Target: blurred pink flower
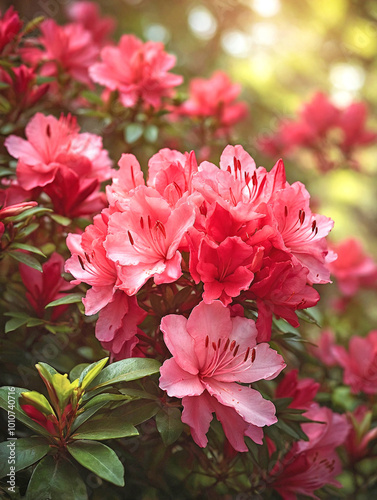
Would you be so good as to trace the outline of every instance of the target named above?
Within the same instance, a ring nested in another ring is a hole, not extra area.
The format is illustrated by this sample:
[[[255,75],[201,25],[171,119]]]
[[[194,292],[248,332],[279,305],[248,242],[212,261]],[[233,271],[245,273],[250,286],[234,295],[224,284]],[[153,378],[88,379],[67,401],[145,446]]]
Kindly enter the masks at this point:
[[[348,238],[331,247],[336,254],[338,259],[330,263],[330,272],[335,278],[341,293],[347,297],[351,297],[355,295],[359,289],[366,287],[377,287],[377,264],[364,250],[360,241],[354,238]]]
[[[19,17],[19,14],[15,11],[13,6],[10,6],[2,17],[0,11],[0,54],[6,46],[11,42],[20,31],[22,27],[22,23]]]
[[[241,86],[237,84],[233,84],[227,74],[221,71],[216,71],[209,79],[195,78],[190,82],[189,99],[178,108],[176,112],[181,115],[186,115],[192,117],[211,117],[215,119],[220,131],[225,131],[246,117],[248,113],[247,105],[243,102],[235,102],[241,91]]]
[[[123,35],[117,47],[104,47],[101,52],[102,62],[91,65],[90,74],[94,82],[99,83],[111,91],[118,90],[121,102],[126,107],[132,107],[141,99],[144,103],[156,108],[160,108],[163,97],[171,97],[173,93],[173,88],[181,84],[183,80],[181,76],[169,73],[169,70],[175,65],[175,56],[165,53],[163,43],[149,41],[144,43],[133,35]]]
[[[366,129],[367,113],[367,108],[364,102],[354,102],[342,111],[339,120],[339,126],[343,132],[343,136],[341,144],[341,147],[346,154],[351,153],[353,149],[359,146],[365,146],[371,144],[376,143],[377,139],[377,132]]]
[[[257,145],[262,152],[273,157],[289,154],[299,148],[305,148],[311,152],[320,170],[325,172],[337,166],[342,166],[346,161],[353,168],[358,168],[358,161],[352,157],[355,149],[375,143],[377,139],[377,132],[366,128],[367,109],[364,103],[355,102],[343,109],[336,107],[324,93],[317,92],[308,103],[304,103],[297,120],[282,119],[278,125],[276,132],[263,136],[258,140]],[[333,162],[333,148],[337,148],[342,158],[339,162]]]
[[[343,379],[344,383],[350,386],[353,393],[363,392],[367,394],[377,394],[377,329],[369,333],[366,337],[354,336],[350,339],[348,351],[342,346],[336,346],[334,349],[334,354],[338,362],[344,369]]]
[[[319,390],[320,384],[311,378],[298,379],[298,370],[296,369],[285,374],[283,379],[277,386],[275,394],[277,398],[293,398],[288,407],[299,409],[309,409],[313,402],[313,400]]]
[[[25,61],[35,65],[43,63],[40,73],[45,76],[58,76],[61,71],[71,76],[73,79],[86,85],[93,85],[88,73],[89,67],[97,61],[99,54],[99,47],[93,40],[91,32],[84,29],[83,25],[79,23],[71,23],[60,27],[53,19],[47,19],[40,25],[41,35],[38,40],[39,44],[44,48],[28,47],[23,50],[23,57]]]
[[[13,75],[12,75],[7,71],[0,69],[0,82],[6,83],[9,86],[3,91],[8,101],[15,107],[20,109],[24,109],[32,106],[41,99],[48,89],[49,85],[45,84],[38,85],[36,81],[37,76],[34,69],[26,66],[23,64],[17,67],[15,66],[11,68]]]
[[[336,349],[335,336],[332,330],[326,329],[320,332],[319,340],[318,338],[317,342],[317,346],[310,346],[310,350],[313,355],[314,356],[322,361],[326,366],[330,367],[338,365],[338,362],[335,353],[334,349]]]
[[[170,396],[181,398],[184,409],[181,420],[190,426],[192,437],[199,446],[205,447],[207,443],[206,435],[214,412],[222,424],[227,438],[236,451],[247,451],[243,435],[247,435],[261,444],[262,433],[257,429],[277,422],[274,405],[270,401],[264,400],[258,391],[236,383],[240,382],[249,384],[262,379],[270,380],[277,376],[285,366],[283,358],[266,344],[256,344],[256,330],[254,321],[239,316],[231,317],[230,311],[218,300],[209,305],[202,302],[193,309],[189,318],[177,315],[168,315],[163,318],[161,324],[165,342],[172,355],[161,367],[160,387]]]
[[[64,296],[66,291],[72,289],[74,285],[65,280],[62,276],[64,265],[64,260],[62,256],[55,252],[51,256],[42,266],[42,273],[22,263],[19,264],[21,278],[27,290],[26,296],[31,306],[35,311],[38,317],[43,318],[46,312],[45,307],[47,304]],[[62,305],[54,308],[52,314],[52,320],[56,320],[68,307],[68,305]]]
[[[334,413],[328,408],[313,405],[303,416],[322,423],[303,423],[302,428],[308,437],[310,441],[299,441],[294,443],[286,455],[273,469],[271,475],[273,479],[271,486],[278,491],[284,500],[296,500],[301,494],[319,500],[314,491],[328,484],[338,487],[343,486],[335,478],[341,471],[341,463],[337,454],[335,448],[343,444],[349,431],[349,426],[344,415]]]
[[[115,20],[112,18],[101,14],[98,4],[91,1],[77,1],[69,4],[67,8],[68,16],[72,22],[79,23],[84,27],[84,29],[90,32],[94,43],[101,47],[106,44],[109,36],[115,29]]]
[[[353,412],[348,412],[347,415],[348,421],[351,427],[348,437],[345,443],[345,447],[349,457],[352,462],[358,461],[365,457],[368,453],[368,446],[371,441],[377,439],[377,427],[371,428],[371,426],[373,411],[368,409],[366,406],[362,405],[357,407]]]

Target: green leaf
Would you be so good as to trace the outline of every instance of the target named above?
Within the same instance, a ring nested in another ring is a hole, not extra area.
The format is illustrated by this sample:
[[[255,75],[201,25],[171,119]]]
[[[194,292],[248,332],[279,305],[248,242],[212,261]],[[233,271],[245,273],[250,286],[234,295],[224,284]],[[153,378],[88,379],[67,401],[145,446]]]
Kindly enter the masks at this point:
[[[14,223],[22,221],[29,217],[37,215],[45,214],[49,212],[52,212],[52,210],[47,208],[37,206],[24,210],[24,211],[16,216],[12,216],[12,220]]]
[[[105,368],[103,370],[94,380],[89,390],[95,389],[101,387],[124,381],[130,381],[154,374],[158,373],[161,365],[157,360],[146,358],[129,358],[111,364]]]
[[[22,388],[15,388],[15,391],[11,392],[7,386],[5,386],[0,388],[0,407],[7,411],[12,411],[17,419],[31,429],[36,432],[45,436],[49,437],[50,435],[47,430],[40,425],[36,423],[31,419],[27,416],[20,406],[19,401],[22,392],[26,392],[29,390]],[[8,396],[12,394],[12,398],[16,401],[10,407]]]
[[[100,394],[96,396],[95,396],[91,399],[85,404],[84,409],[86,410],[100,403],[105,402],[107,403],[113,401],[128,401],[134,398],[131,398],[133,397],[127,395],[117,394],[106,393],[104,394]]]
[[[123,466],[115,452],[110,448],[103,444],[96,441],[77,441],[67,446],[69,453],[82,465],[96,474],[100,477],[118,486],[124,486],[124,470]]]
[[[81,374],[85,368],[89,366],[89,363],[81,363],[73,368],[70,372],[69,374],[69,378],[71,381],[72,382],[80,377]]]
[[[84,411],[77,416],[71,428],[71,432],[75,431],[76,429],[89,419],[93,415],[104,406],[108,403],[104,401]]]
[[[61,298],[53,301],[46,305],[45,308],[53,307],[66,304],[69,304],[81,302],[83,297],[81,294],[75,293],[73,294],[68,294]]]
[[[153,401],[145,400],[139,400],[130,402],[116,409],[106,409],[103,414],[102,412],[94,418],[98,426],[103,419],[116,419],[120,417],[126,422],[136,426],[148,420],[157,414],[160,409],[160,405]]]
[[[34,246],[22,243],[19,243],[15,242],[17,243],[12,243],[10,247],[8,247],[12,250],[16,249],[19,250],[23,250],[31,252],[42,256],[46,258],[46,255],[38,248]]]
[[[158,138],[159,130],[157,126],[152,124],[150,124],[145,128],[144,135],[145,139],[149,142],[152,143],[156,142],[157,138]]]
[[[139,434],[136,428],[131,423],[126,423],[123,417],[104,419],[99,426],[98,421],[89,421],[82,425],[76,430],[78,431],[70,436],[74,439],[83,439],[102,440],[107,439],[122,438],[131,436],[135,436]]]
[[[7,321],[5,325],[5,333],[7,333],[11,332],[24,325],[28,323],[29,319],[30,318],[23,318],[19,317],[21,318],[13,318]]]
[[[10,169],[2,167],[1,169],[0,167],[0,177],[2,177],[8,175],[12,175],[14,172]]]
[[[33,406],[42,413],[47,416],[52,414],[55,415],[54,411],[46,397],[42,394],[36,391],[26,391],[21,393],[22,399],[24,399],[26,403]]]
[[[34,223],[32,223],[24,227],[18,231],[17,238],[24,239],[37,229],[39,228],[39,224],[36,222]]]
[[[91,103],[94,104],[101,106],[103,105],[103,101],[102,98],[95,93],[90,91],[85,90],[81,92],[81,96],[83,97]]]
[[[3,114],[7,114],[11,109],[11,105],[10,103],[4,96],[0,95],[0,113]]]
[[[133,123],[128,125],[125,129],[124,134],[125,141],[129,144],[131,144],[137,141],[142,135],[144,131],[144,126],[138,123]]]
[[[6,476],[10,470],[10,466],[14,466],[16,472],[25,468],[33,464],[38,461],[46,455],[50,449],[49,443],[45,438],[39,437],[32,437],[28,438],[19,438],[14,441],[14,448],[10,447],[11,440],[0,443],[0,477]],[[13,448],[14,450],[14,462],[10,463],[7,460],[12,460],[13,456],[9,453]]]
[[[0,81],[0,90],[6,89],[10,87],[10,84],[9,84],[5,82]]]
[[[169,407],[165,407],[158,412],[156,416],[156,425],[158,430],[165,445],[165,446],[169,446],[177,440],[181,434],[183,430],[183,424],[181,420],[181,411],[177,408]]]
[[[56,81],[56,78],[52,77],[44,76],[39,76],[41,75],[37,76],[36,81],[37,85],[40,85],[46,83],[50,83]]]
[[[80,376],[79,380],[79,384],[82,389],[84,389],[90,385],[93,380],[97,377],[104,367],[109,359],[109,357],[106,357],[90,365],[84,369]]]
[[[57,214],[54,213],[49,215],[50,218],[59,224],[63,226],[69,226],[72,222],[72,220],[70,218]]]
[[[27,254],[21,252],[15,251],[10,251],[5,253],[10,256],[14,259],[25,264],[30,267],[42,272],[42,267],[38,260],[31,256]]]
[[[42,23],[45,18],[42,16],[38,16],[40,17],[37,17],[28,22],[22,32],[23,36],[29,33],[34,30]]]
[[[26,500],[87,500],[87,494],[86,487],[77,470],[69,461],[61,457],[57,458],[49,455],[38,464],[33,473],[26,493]]]

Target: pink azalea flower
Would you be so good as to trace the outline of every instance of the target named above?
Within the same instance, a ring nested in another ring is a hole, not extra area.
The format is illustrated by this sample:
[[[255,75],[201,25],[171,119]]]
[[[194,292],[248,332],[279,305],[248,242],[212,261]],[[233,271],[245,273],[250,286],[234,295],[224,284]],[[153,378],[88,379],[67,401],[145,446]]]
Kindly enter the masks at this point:
[[[40,26],[42,36],[37,40],[43,47],[43,49],[33,48],[26,48],[23,54],[25,60],[32,64],[44,63],[40,73],[45,76],[57,76],[61,70],[71,76],[73,79],[86,85],[91,85],[91,81],[89,77],[89,67],[95,63],[98,58],[99,52],[99,47],[93,40],[91,32],[84,29],[83,25],[79,23],[71,23],[60,27],[53,19],[46,19]]]
[[[330,409],[314,405],[304,414],[307,418],[323,423],[303,423],[302,427],[310,441],[299,441],[295,443],[285,457],[276,465],[271,474],[273,479],[272,487],[277,490],[284,500],[296,500],[299,495],[305,495],[318,500],[320,499],[313,493],[327,484],[339,487],[343,486],[335,478],[341,471],[341,463],[337,454],[335,448],[343,444],[349,431],[349,426],[344,415],[333,413]]]
[[[194,152],[182,154],[177,151],[166,148],[161,150],[156,154],[152,156],[148,163],[148,178],[147,185],[155,188],[168,202],[171,206],[175,206],[179,202],[185,201],[189,195],[191,200],[198,205],[202,200],[202,197],[193,192],[192,181],[194,174],[199,170]]]
[[[329,329],[325,329],[320,332],[320,336],[316,343],[317,343],[317,346],[311,346],[310,349],[312,355],[321,360],[326,366],[330,367],[338,365],[338,362],[335,353],[336,345],[335,340],[335,336],[333,331]]]
[[[109,204],[117,210],[122,211],[122,207],[127,205],[132,194],[136,187],[140,185],[145,185],[144,177],[138,161],[133,154],[122,154],[121,158],[118,163],[119,167],[119,170],[115,171],[112,177],[112,183],[110,186],[106,186],[106,193]]]
[[[331,246],[338,256],[335,261],[330,264],[330,269],[331,273],[336,279],[339,288],[343,295],[347,297],[351,297],[355,295],[360,288],[377,286],[377,264],[364,250],[360,241],[354,238],[348,238],[335,245]]]
[[[298,379],[298,370],[296,369],[287,373],[277,387],[275,393],[277,398],[293,398],[288,407],[299,409],[309,409],[313,402],[313,400],[319,390],[320,384],[311,378]]]
[[[47,84],[37,85],[36,80],[36,75],[35,70],[22,64],[17,67],[12,67],[12,71],[13,75],[11,76],[7,71],[0,69],[0,81],[5,83],[9,86],[5,91],[6,98],[13,106],[19,109],[24,109],[32,106],[43,97],[43,95],[47,92],[49,85]]]
[[[74,285],[66,281],[62,276],[64,265],[64,260],[62,256],[54,252],[51,256],[42,266],[42,273],[22,263],[19,264],[20,275],[23,282],[28,291],[26,297],[39,318],[43,318],[46,312],[45,307],[47,304],[64,296],[64,292],[72,289]],[[52,315],[52,320],[56,320],[67,309],[68,305],[62,305],[54,308]]]
[[[209,305],[202,302],[194,308],[188,319],[178,315],[168,315],[163,318],[161,324],[165,342],[172,355],[161,367],[160,387],[170,396],[181,398],[183,406],[182,421],[190,426],[192,437],[199,446],[204,447],[208,444],[206,436],[214,412],[222,424],[227,438],[236,451],[247,451],[243,435],[247,435],[257,442],[261,443],[261,432],[255,429],[277,422],[274,406],[270,401],[264,400],[257,391],[236,382],[249,384],[262,379],[270,380],[277,376],[285,366],[283,358],[266,344],[256,344],[257,333],[254,321],[237,316],[232,318],[229,309],[223,306],[221,302],[216,301]]]
[[[277,191],[271,202],[272,217],[276,220],[278,231],[282,237],[284,244],[282,249],[287,250],[292,253],[309,272],[307,279],[309,283],[328,283],[330,279],[329,263],[333,261],[336,257],[333,252],[329,251],[326,239],[334,224],[332,220],[322,215],[312,214],[309,204],[310,196],[302,183],[296,182],[283,190]]]
[[[145,103],[155,108],[159,108],[163,97],[171,97],[173,93],[173,88],[182,83],[182,77],[168,72],[175,65],[175,57],[164,52],[163,44],[151,41],[144,43],[133,35],[123,35],[117,47],[104,47],[101,52],[102,62],[94,64],[90,69],[90,74],[94,82],[99,83],[111,91],[118,90],[121,102],[126,107],[133,107],[140,99]]]
[[[236,84],[232,84],[227,74],[221,71],[216,71],[210,79],[196,78],[190,82],[189,99],[180,106],[177,110],[178,114],[185,115],[192,117],[211,117],[215,119],[220,131],[224,132],[247,116],[248,112],[245,102],[235,102],[241,91],[240,85]]]
[[[225,306],[231,303],[233,297],[237,297],[241,291],[248,289],[254,277],[254,273],[250,270],[255,262],[255,256],[252,247],[243,242],[239,237],[228,237],[219,245],[203,237],[199,243],[191,238],[191,252],[197,251],[197,258],[190,261],[190,268],[196,267],[195,272],[198,277],[195,282],[203,281],[204,285],[203,301],[207,303],[211,303],[216,299],[220,299]]]
[[[6,46],[11,42],[20,31],[22,27],[22,23],[17,12],[14,9],[11,5],[2,17],[0,11],[0,54]]]
[[[79,217],[89,217],[96,213],[100,212],[106,205],[106,199],[105,194],[99,191],[99,183],[97,179],[92,179],[82,178],[75,172],[69,168],[58,168],[53,182],[45,186],[44,191],[50,198],[55,212],[64,216],[72,218]]]
[[[89,1],[80,1],[78,2],[74,2],[68,5],[67,10],[70,20],[76,23],[80,23],[85,29],[91,33],[94,43],[101,47],[106,43],[109,36],[115,29],[115,19],[101,15],[99,7],[96,3]]]
[[[111,178],[111,165],[107,151],[103,150],[101,137],[88,133],[80,133],[75,119],[70,116],[66,118],[62,116],[59,120],[52,116],[46,116],[38,112],[30,121],[26,127],[26,140],[13,135],[9,136],[5,141],[5,145],[12,156],[18,159],[17,176],[19,183],[24,189],[30,190],[36,187],[43,187],[54,181],[58,170],[66,168],[73,170],[78,176],[103,181]]]
[[[334,349],[334,354],[338,362],[344,369],[343,379],[344,383],[350,386],[353,393],[363,392],[367,394],[377,394],[377,329],[369,333],[366,337],[354,336],[350,339],[348,353],[343,346],[336,346]]]
[[[138,331],[137,325],[141,323],[148,314],[139,307],[135,296],[130,297],[118,289],[113,296],[112,300],[100,311],[98,319],[96,323],[95,332],[96,337],[101,343],[102,347],[110,352],[113,360],[118,360],[128,358],[134,356],[136,346],[139,340],[136,335]]]
[[[368,447],[369,443],[377,438],[377,427],[371,428],[372,416],[373,412],[363,405],[357,407],[352,413],[348,411],[347,415],[348,421],[351,427],[345,445],[348,455],[352,462],[358,461],[364,458],[368,453]]]
[[[107,228],[108,218],[104,212],[94,217],[93,224],[86,227],[85,232],[81,235],[73,234],[69,234],[67,238],[67,245],[72,255],[66,262],[65,266],[65,270],[71,273],[75,279],[71,282],[75,285],[83,282],[93,287],[87,291],[86,297],[83,301],[86,315],[93,315],[102,309],[113,300],[113,297],[119,282],[117,275],[117,266],[108,258],[104,247],[104,243],[107,233]]]
[[[359,146],[365,146],[371,144],[376,143],[377,139],[377,133],[374,131],[366,129],[367,111],[366,105],[362,102],[354,102],[342,111],[339,120],[339,126],[343,132],[343,136],[341,144],[341,147],[346,154],[349,154],[355,148]]]
[[[184,203],[172,209],[155,189],[143,186],[138,186],[128,204],[121,213],[115,213],[110,216],[108,232],[105,245],[109,258],[121,265],[119,276],[122,281],[121,288],[129,295],[134,295],[150,277],[154,277],[155,284],[170,283],[178,279],[181,275],[181,255],[178,248],[185,233],[193,225],[195,217],[194,209],[189,203]]]
[[[320,297],[317,291],[307,284],[307,278],[308,270],[304,268],[299,264],[294,264],[286,253],[274,250],[267,256],[263,260],[261,270],[256,273],[252,284],[249,291],[246,295],[257,300],[258,310],[258,318],[257,322],[258,334],[258,342],[270,341],[271,331],[272,315],[286,319],[292,326],[298,327],[299,323],[294,310],[312,307],[318,302]]]

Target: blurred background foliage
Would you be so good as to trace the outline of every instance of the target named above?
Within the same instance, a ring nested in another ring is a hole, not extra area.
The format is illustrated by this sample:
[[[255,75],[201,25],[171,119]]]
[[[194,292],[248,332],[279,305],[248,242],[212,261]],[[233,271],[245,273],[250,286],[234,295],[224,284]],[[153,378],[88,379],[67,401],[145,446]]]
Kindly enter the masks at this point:
[[[250,111],[249,119],[240,124],[232,141],[241,143],[254,157],[257,163],[271,168],[271,159],[264,158],[255,147],[257,138],[274,130],[282,117],[294,117],[301,105],[319,90],[329,94],[337,105],[346,105],[355,100],[362,100],[368,103],[370,127],[377,127],[376,111],[377,107],[377,2],[373,0],[215,0],[209,1],[178,0],[97,0],[103,13],[114,17],[117,22],[116,39],[125,33],[132,33],[145,40],[162,41],[169,52],[177,56],[175,72],[183,75],[185,80],[179,91],[182,98],[186,97],[189,81],[195,77],[209,78],[214,70],[221,69],[227,72],[232,80],[242,85],[241,98],[248,103]],[[309,183],[312,196],[318,199],[321,212],[333,218],[336,224],[332,234],[334,241],[353,235],[360,237],[369,251],[377,252],[377,245],[371,237],[371,230],[375,234],[377,188],[374,180],[377,170],[377,146],[362,149],[360,160],[362,173],[339,169],[323,175],[315,171],[310,155],[285,159],[290,182],[297,180]],[[3,9],[12,3],[26,21],[40,15],[54,18],[59,22],[66,22],[65,9],[71,0],[15,0],[5,3]],[[225,145],[225,140],[218,151],[212,151],[214,161]],[[116,160],[118,156],[110,151],[111,156]]]

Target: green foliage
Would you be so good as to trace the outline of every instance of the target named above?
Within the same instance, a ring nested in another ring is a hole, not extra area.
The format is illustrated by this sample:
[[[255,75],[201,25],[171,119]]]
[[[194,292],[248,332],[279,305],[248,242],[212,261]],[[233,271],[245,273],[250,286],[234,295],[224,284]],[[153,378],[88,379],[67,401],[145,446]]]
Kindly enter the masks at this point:
[[[96,441],[77,441],[67,446],[69,452],[80,464],[93,472],[102,478],[118,486],[124,486],[124,469],[122,464],[114,451],[105,445]]]

